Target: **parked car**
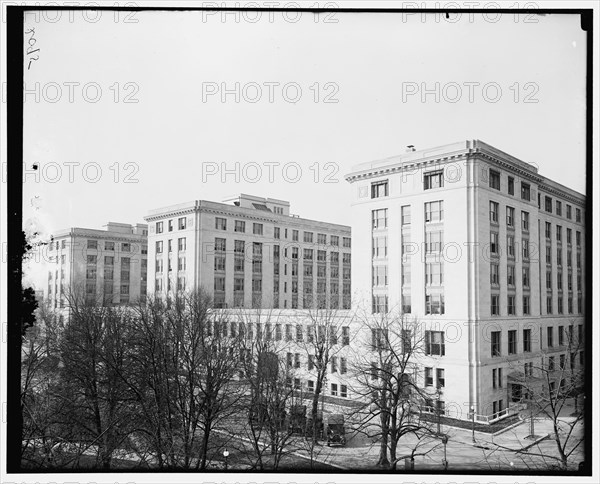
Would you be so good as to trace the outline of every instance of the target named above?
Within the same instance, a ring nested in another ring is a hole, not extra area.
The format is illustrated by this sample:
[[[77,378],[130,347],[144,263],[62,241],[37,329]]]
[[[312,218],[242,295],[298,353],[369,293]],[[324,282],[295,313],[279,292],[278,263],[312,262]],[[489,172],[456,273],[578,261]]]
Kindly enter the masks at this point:
[[[343,414],[332,414],[328,416],[327,435],[327,446],[335,445],[346,446],[345,429],[344,424],[345,422]]]

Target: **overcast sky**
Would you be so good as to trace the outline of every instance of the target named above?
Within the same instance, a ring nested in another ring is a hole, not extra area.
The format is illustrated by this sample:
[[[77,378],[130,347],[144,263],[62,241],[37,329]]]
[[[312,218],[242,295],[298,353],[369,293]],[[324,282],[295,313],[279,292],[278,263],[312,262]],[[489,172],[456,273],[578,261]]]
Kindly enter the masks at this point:
[[[131,17],[106,11],[96,14],[66,11],[27,16],[25,40],[40,50],[25,58],[26,99],[24,117],[24,159],[28,170],[36,162],[38,175],[27,174],[24,189],[24,223],[48,234],[73,226],[100,228],[109,221],[139,223],[150,209],[196,199],[219,200],[240,192],[291,201],[291,212],[307,218],[350,225],[350,186],[343,178],[357,164],[403,153],[408,144],[424,149],[466,139],[480,139],[524,161],[538,165],[540,173],[585,194],[586,36],[576,15],[516,16],[452,16],[358,13],[313,14],[249,13],[242,16],[185,12],[140,12]],[[223,88],[230,90],[223,100]]]

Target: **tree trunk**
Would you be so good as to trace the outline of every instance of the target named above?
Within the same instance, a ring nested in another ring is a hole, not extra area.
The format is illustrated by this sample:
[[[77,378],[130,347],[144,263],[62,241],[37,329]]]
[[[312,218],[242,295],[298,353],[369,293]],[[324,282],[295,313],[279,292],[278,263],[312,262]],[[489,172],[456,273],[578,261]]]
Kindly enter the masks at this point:
[[[386,430],[382,431],[382,436],[380,446],[379,458],[377,464],[379,466],[385,466],[385,467],[389,466],[389,461],[387,456],[388,444],[388,434]]]

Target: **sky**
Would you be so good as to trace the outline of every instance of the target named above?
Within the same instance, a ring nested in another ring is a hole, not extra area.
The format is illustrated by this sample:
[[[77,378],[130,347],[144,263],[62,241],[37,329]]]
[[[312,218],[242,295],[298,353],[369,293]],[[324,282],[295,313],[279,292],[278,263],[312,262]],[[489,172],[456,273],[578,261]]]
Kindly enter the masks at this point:
[[[198,199],[218,201],[239,193],[289,200],[292,213],[311,219],[350,225],[350,186],[344,179],[354,165],[403,153],[410,143],[420,150],[467,139],[479,139],[539,168],[539,173],[585,194],[586,35],[576,15],[454,15],[448,19],[434,14],[335,13],[329,14],[265,12],[240,15],[202,12],[138,12],[127,18],[124,12],[61,12],[27,16],[25,31],[26,48],[41,50],[25,57],[24,154],[25,173],[23,211],[24,225],[45,235],[70,227],[101,228],[109,221],[139,224],[151,209]]]

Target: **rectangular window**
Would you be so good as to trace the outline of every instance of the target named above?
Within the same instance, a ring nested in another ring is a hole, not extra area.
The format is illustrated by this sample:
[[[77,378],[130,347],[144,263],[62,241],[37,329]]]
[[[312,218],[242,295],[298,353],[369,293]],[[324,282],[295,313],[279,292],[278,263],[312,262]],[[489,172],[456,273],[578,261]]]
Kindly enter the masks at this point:
[[[445,310],[444,301],[444,294],[426,294],[425,299],[425,314],[444,314]]]
[[[578,208],[576,208],[575,211],[576,216],[575,217],[577,223],[581,222],[581,210]]]
[[[163,223],[162,221],[160,222],[156,222],[156,233],[158,234],[163,233]]]
[[[521,197],[523,200],[530,201],[530,185],[527,183],[521,182]]]
[[[530,255],[529,244],[529,240],[527,239],[522,239],[522,251],[523,259],[525,260],[529,259]]]
[[[508,354],[516,354],[517,350],[517,331],[515,330],[509,330],[508,333]]]
[[[298,241],[299,239],[299,231],[297,230],[292,230],[292,240],[294,241]]]
[[[425,263],[425,281],[426,285],[433,285],[438,286],[443,284],[443,267],[441,262],[434,263]],[[387,272],[387,265],[386,268],[386,274]],[[386,284],[387,282],[387,276],[386,278]]]
[[[522,283],[524,288],[529,288],[530,280],[530,271],[529,267],[523,267],[522,270]]]
[[[425,385],[426,387],[433,386],[433,368],[427,367],[425,367]]]
[[[512,207],[508,207],[507,205],[506,210],[506,221],[507,227],[514,227],[514,217],[515,209]]]
[[[491,315],[496,316],[500,314],[500,308],[499,310],[500,305],[499,298],[501,297],[497,294],[492,294],[491,297]]]
[[[510,195],[514,195],[514,177],[510,177],[509,175],[508,180],[508,194]]]
[[[530,315],[530,296],[523,296],[523,315]]]
[[[333,396],[337,396],[338,394],[338,385],[334,383],[332,383],[331,386],[331,395]]]
[[[215,220],[215,229],[220,230],[226,230],[227,222],[228,221],[224,218],[216,217]]]
[[[507,268],[507,282],[508,286],[515,286],[515,266],[513,265],[508,265]]]
[[[347,385],[340,385],[340,397],[345,398],[349,397],[348,396],[348,394]]]
[[[401,209],[401,224],[404,225],[410,225],[411,223],[411,206],[402,206]]]
[[[437,388],[444,388],[445,386],[445,370],[441,368],[437,368],[439,369],[436,369],[436,378]]]
[[[501,356],[501,332],[499,331],[492,331],[491,334],[491,356],[494,357]]]
[[[259,223],[253,223],[253,234],[256,235],[263,235],[263,224]]]
[[[531,352],[531,329],[524,329],[523,332],[523,351],[526,352]]]
[[[497,387],[497,369],[492,369],[492,385],[493,389],[496,389]]]
[[[178,228],[179,230],[183,230],[186,229],[186,218],[184,217],[180,217],[182,218],[178,218]]]
[[[374,230],[379,229],[383,229],[387,228],[387,209],[372,210],[372,227]]]
[[[499,285],[499,264],[497,263],[491,263],[490,266],[491,284],[494,285]]]
[[[490,253],[493,254],[498,254],[499,252],[499,237],[498,233],[494,232],[490,232]]]
[[[98,248],[98,244],[97,240],[87,240],[87,249],[96,249]],[[58,248],[58,243],[57,246]]]
[[[558,225],[556,227],[556,238],[557,242],[562,242],[562,227]]]
[[[306,232],[306,230],[303,234],[303,239],[305,243],[312,243],[313,241],[313,233],[311,232]]]
[[[443,170],[436,170],[438,171],[429,172],[424,174],[424,190],[439,188],[444,186],[443,181]]]
[[[327,243],[327,235],[325,234],[319,234],[321,233],[317,234],[317,241],[319,245],[326,245]]]
[[[245,221],[235,220],[234,225],[234,232],[246,233],[245,232]]]
[[[337,357],[333,356],[332,355],[330,363],[330,367],[331,373],[336,373],[337,371]]]
[[[351,248],[351,238],[349,237],[343,237],[343,247],[346,248]]]
[[[513,295],[508,295],[507,298],[507,314],[510,315],[515,315],[516,313],[515,301],[516,297]]]
[[[545,222],[545,238],[549,240],[551,239],[551,223],[549,222]]]
[[[513,258],[515,257],[515,247],[514,236],[507,236],[507,256]]]
[[[549,213],[552,213],[552,198],[548,196],[545,196],[545,211]]]
[[[438,222],[443,220],[443,201],[436,201],[432,202],[425,202],[425,223],[434,222]]]
[[[500,190],[501,187],[500,182],[500,173],[494,170],[490,169],[489,172],[489,187],[497,190]]]
[[[442,331],[425,331],[425,354],[428,355],[445,356],[445,333]]]
[[[105,242],[104,246],[106,251],[114,251],[115,247],[115,243],[113,242]]]
[[[377,198],[388,196],[388,182],[386,179],[385,181],[373,182],[371,185],[371,197],[372,199]]]
[[[525,211],[522,211],[521,214],[521,220],[522,222],[521,227],[523,231],[529,231],[529,213]]]
[[[568,228],[567,227],[566,232],[567,244],[572,244],[572,229]]]
[[[557,200],[556,203],[556,215],[561,216],[562,216],[562,202]]]
[[[186,249],[186,238],[184,237],[182,238],[178,238],[178,250],[181,251],[185,251]]]
[[[333,246],[339,246],[339,236],[330,235],[330,245]]]
[[[168,220],[168,231],[171,232],[173,231],[173,220],[171,219],[172,220]]]

